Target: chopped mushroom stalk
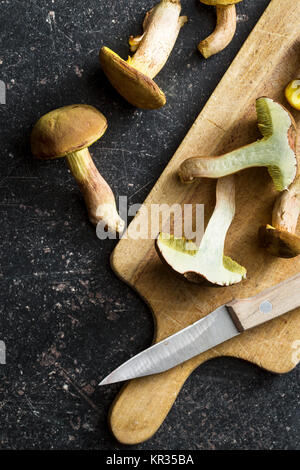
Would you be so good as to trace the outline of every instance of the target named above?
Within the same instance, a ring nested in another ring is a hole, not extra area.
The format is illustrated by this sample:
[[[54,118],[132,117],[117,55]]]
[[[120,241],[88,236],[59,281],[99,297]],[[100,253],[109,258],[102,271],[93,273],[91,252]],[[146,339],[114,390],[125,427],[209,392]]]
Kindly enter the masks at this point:
[[[125,224],[118,214],[114,196],[111,189],[99,173],[87,148],[103,135],[107,127],[107,121],[104,115],[92,106],[79,104],[63,107],[50,112],[40,118],[33,128],[31,136],[31,146],[33,155],[40,159],[52,159],[65,157],[68,165],[83,195],[91,223],[96,225],[100,222],[109,230],[115,232],[122,232]]]
[[[167,102],[164,94],[153,80],[165,64],[173,48],[180,30],[183,25],[188,19],[184,16],[180,17],[181,5],[180,0],[162,0],[147,13],[143,23],[143,34],[135,37],[131,36],[129,39],[130,50],[135,53],[125,61],[110,49],[106,47],[102,47],[99,54],[100,62],[104,71],[111,83],[122,96],[129,102],[135,106],[146,109],[153,109],[161,107]]]
[[[287,189],[294,180],[297,172],[297,161],[295,152],[297,131],[295,123],[288,111],[279,104],[268,98],[260,98],[256,100],[256,105],[258,120],[258,126],[263,136],[261,140],[218,157],[195,157],[185,160],[181,165],[179,171],[179,175],[182,181],[186,183],[192,182],[196,178],[204,177],[209,178],[217,178],[232,174],[244,169],[252,167],[267,167],[276,189],[280,191]]]
[[[300,176],[298,176],[294,183],[276,199],[273,210],[272,219],[272,225],[268,225],[261,227],[259,232],[260,238],[267,251],[272,255],[285,258],[292,258],[298,256],[300,253],[300,237],[296,235],[297,224],[300,213]]]
[[[233,38],[236,30],[236,9],[235,5],[228,5],[226,6],[220,5],[216,7],[217,24],[214,32],[207,38],[202,41],[198,44],[198,49],[203,56],[203,57],[207,59],[213,55],[218,53],[224,49],[229,45]]]
[[[169,235],[161,233],[156,241],[156,248],[159,255],[163,261],[175,271],[191,282],[199,283],[205,280],[213,284],[220,285],[231,285],[239,282],[246,277],[246,269],[227,256],[224,256],[224,248],[226,235],[234,217],[235,211],[235,188],[233,175],[218,180],[216,192],[216,204],[215,209],[206,229],[200,244],[199,248],[192,242],[182,238],[175,238]]]
[[[236,9],[235,4],[240,2],[243,0],[200,0],[201,3],[208,5],[212,5],[216,7],[217,24],[213,33],[207,38],[199,43],[198,48],[200,52],[206,59],[226,48],[233,38],[236,30]]]

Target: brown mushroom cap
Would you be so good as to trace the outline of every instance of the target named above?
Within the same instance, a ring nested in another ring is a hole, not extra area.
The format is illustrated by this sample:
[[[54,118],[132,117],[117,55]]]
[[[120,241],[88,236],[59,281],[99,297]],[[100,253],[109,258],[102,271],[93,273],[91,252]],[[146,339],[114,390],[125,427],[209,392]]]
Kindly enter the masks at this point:
[[[166,97],[162,91],[151,78],[137,70],[110,49],[106,47],[102,47],[100,51],[99,57],[102,68],[111,83],[118,92],[129,102],[136,107],[144,109],[156,109],[166,104]]]
[[[67,154],[78,151],[90,146],[102,136],[107,128],[107,121],[104,115],[92,106],[80,104],[63,107],[52,111],[40,118],[33,128],[31,136],[31,149],[34,156],[41,159],[49,159],[66,156]]]
[[[263,245],[268,252],[274,256],[285,258],[294,258],[300,254],[300,237],[295,234],[289,233],[289,232],[277,229],[270,225],[260,227],[259,232],[259,236],[261,240]]]
[[[244,0],[200,0],[200,2],[204,4],[213,6],[224,5],[224,6],[229,5],[235,4],[240,2]]]

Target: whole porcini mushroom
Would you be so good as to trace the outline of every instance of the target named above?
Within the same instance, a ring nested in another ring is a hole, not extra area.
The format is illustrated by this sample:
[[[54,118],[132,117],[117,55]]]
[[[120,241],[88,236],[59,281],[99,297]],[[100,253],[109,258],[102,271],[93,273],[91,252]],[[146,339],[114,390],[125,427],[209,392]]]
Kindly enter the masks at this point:
[[[210,36],[198,44],[198,49],[204,58],[208,58],[226,48],[233,38],[236,30],[236,9],[235,4],[240,2],[243,0],[200,0],[201,3],[208,5],[212,5],[216,7],[217,24],[215,30]]]
[[[209,178],[218,178],[235,173],[241,170],[252,167],[267,167],[276,189],[280,191],[287,189],[294,180],[297,172],[296,143],[297,132],[296,125],[293,118],[287,110],[278,103],[269,98],[262,97],[256,100],[256,108],[258,120],[258,126],[264,138],[251,144],[217,157],[195,157],[189,158],[182,163],[179,170],[179,175],[182,181],[186,183],[192,182],[196,178],[204,177]]]
[[[259,235],[263,245],[269,253],[275,256],[285,258],[292,258],[298,256],[300,253],[300,237],[296,235],[297,224],[300,212],[300,175],[298,177],[288,190],[283,192],[276,200],[273,210],[272,219],[272,225],[260,226]]]
[[[188,19],[184,16],[180,16],[181,6],[180,0],[162,0],[157,5],[147,12],[143,24],[143,35],[135,37],[130,36],[129,43],[131,50],[135,54],[126,61],[107,47],[102,47],[99,54],[99,57],[102,68],[109,80],[114,87],[127,101],[138,108],[147,109],[156,109],[166,104],[166,97],[162,91],[153,80],[165,64],[173,48],[180,30],[183,25]]]
[[[32,130],[31,139],[31,148],[34,156],[43,160],[65,157],[67,164],[83,195],[91,223],[97,225],[100,221],[109,231],[122,232],[124,228],[124,222],[118,214],[114,196],[111,189],[98,171],[87,148],[98,140],[107,129],[107,121],[104,115],[92,106],[78,104],[63,107],[50,112],[39,119]]]
[[[169,267],[189,281],[196,283],[200,283],[204,280],[216,285],[226,286],[238,283],[246,277],[246,269],[227,256],[224,256],[224,247],[226,235],[235,214],[235,188],[233,175],[218,180],[216,192],[216,206],[200,243],[199,249],[192,241],[181,238],[175,238],[171,235],[160,233],[156,241],[156,250],[160,257]]]

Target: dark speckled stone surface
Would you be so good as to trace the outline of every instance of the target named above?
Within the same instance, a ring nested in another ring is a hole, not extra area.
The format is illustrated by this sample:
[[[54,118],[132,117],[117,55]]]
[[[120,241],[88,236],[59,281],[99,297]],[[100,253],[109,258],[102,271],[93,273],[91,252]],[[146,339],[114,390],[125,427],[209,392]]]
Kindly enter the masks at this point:
[[[98,389],[97,382],[118,365],[150,344],[153,332],[152,315],[136,294],[113,275],[109,263],[109,256],[116,242],[112,240],[100,241],[88,221],[80,193],[62,161],[38,162],[30,155],[29,140],[30,130],[38,117],[53,108],[78,102],[91,104],[99,108],[108,118],[109,128],[102,140],[93,146],[92,152],[97,165],[117,195],[128,195],[130,203],[142,203],[269,2],[265,0],[246,0],[238,6],[238,32],[230,47],[210,60],[204,61],[196,51],[196,44],[213,29],[215,21],[213,8],[201,5],[197,0],[183,0],[183,13],[189,15],[189,23],[182,29],[172,56],[156,80],[167,95],[167,105],[160,110],[147,112],[133,109],[109,85],[98,64],[98,49],[105,44],[126,57],[128,35],[140,32],[144,13],[154,4],[149,0],[106,1],[102,0],[0,0],[0,79],[7,84],[7,105],[0,105],[1,182],[0,187],[1,230],[0,305],[0,340],[6,341],[7,365],[0,365],[0,448],[8,449],[121,449],[108,430],[106,413],[121,385]],[[276,376],[238,360],[223,358],[203,365],[188,380],[163,425],[152,439],[134,449],[300,449],[299,367],[288,375]]]

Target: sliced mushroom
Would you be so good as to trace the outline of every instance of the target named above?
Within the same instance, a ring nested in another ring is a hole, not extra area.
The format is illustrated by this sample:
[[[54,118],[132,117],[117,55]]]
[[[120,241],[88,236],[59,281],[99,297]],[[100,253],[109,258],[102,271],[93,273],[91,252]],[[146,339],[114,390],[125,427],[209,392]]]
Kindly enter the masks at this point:
[[[258,126],[264,138],[251,144],[218,157],[195,157],[185,160],[181,165],[179,171],[179,175],[182,181],[186,183],[192,182],[196,178],[204,177],[209,178],[219,178],[239,171],[251,167],[267,167],[276,189],[280,191],[287,189],[294,180],[297,172],[297,160],[295,152],[297,132],[296,125],[293,118],[285,108],[271,99],[263,97],[256,100],[256,106],[258,121]]]
[[[84,198],[91,223],[95,225],[100,221],[112,232],[122,232],[124,228],[124,222],[117,212],[115,200],[112,190],[98,171],[87,148],[103,135],[107,128],[107,121],[104,115],[92,106],[79,104],[60,108],[50,112],[40,118],[33,128],[31,136],[31,147],[33,155],[42,160],[65,157],[70,170],[78,185]]]
[[[298,256],[300,253],[300,237],[296,235],[297,224],[300,212],[300,175],[290,187],[289,190],[283,192],[277,199],[274,206],[272,217],[272,225],[268,225],[261,227],[259,232],[260,238],[264,246],[269,253],[275,256],[285,258],[292,258]]]
[[[156,241],[156,249],[161,259],[177,273],[181,275],[189,281],[196,283],[200,283],[204,280],[216,285],[231,285],[239,282],[246,277],[246,269],[227,256],[224,256],[224,247],[226,235],[234,217],[235,211],[235,193],[234,176],[229,176],[218,180],[216,192],[216,205],[201,242],[199,248],[192,242],[183,238],[175,238],[171,235],[161,233]]]
[[[200,52],[206,59],[226,48],[233,38],[236,30],[236,9],[235,4],[240,2],[243,0],[200,0],[201,3],[208,5],[212,5],[216,6],[217,23],[214,32],[207,38],[198,44],[198,49]]]
[[[123,97],[134,106],[145,109],[155,109],[163,106],[166,102],[166,97],[162,91],[153,80],[165,64],[173,48],[180,30],[187,20],[187,16],[180,16],[181,6],[180,0],[161,0],[159,4],[152,8],[146,15],[143,25],[143,35],[135,37],[131,36],[129,39],[129,44],[134,55],[126,61],[107,47],[102,47],[100,51],[99,57],[101,65],[110,82]]]

